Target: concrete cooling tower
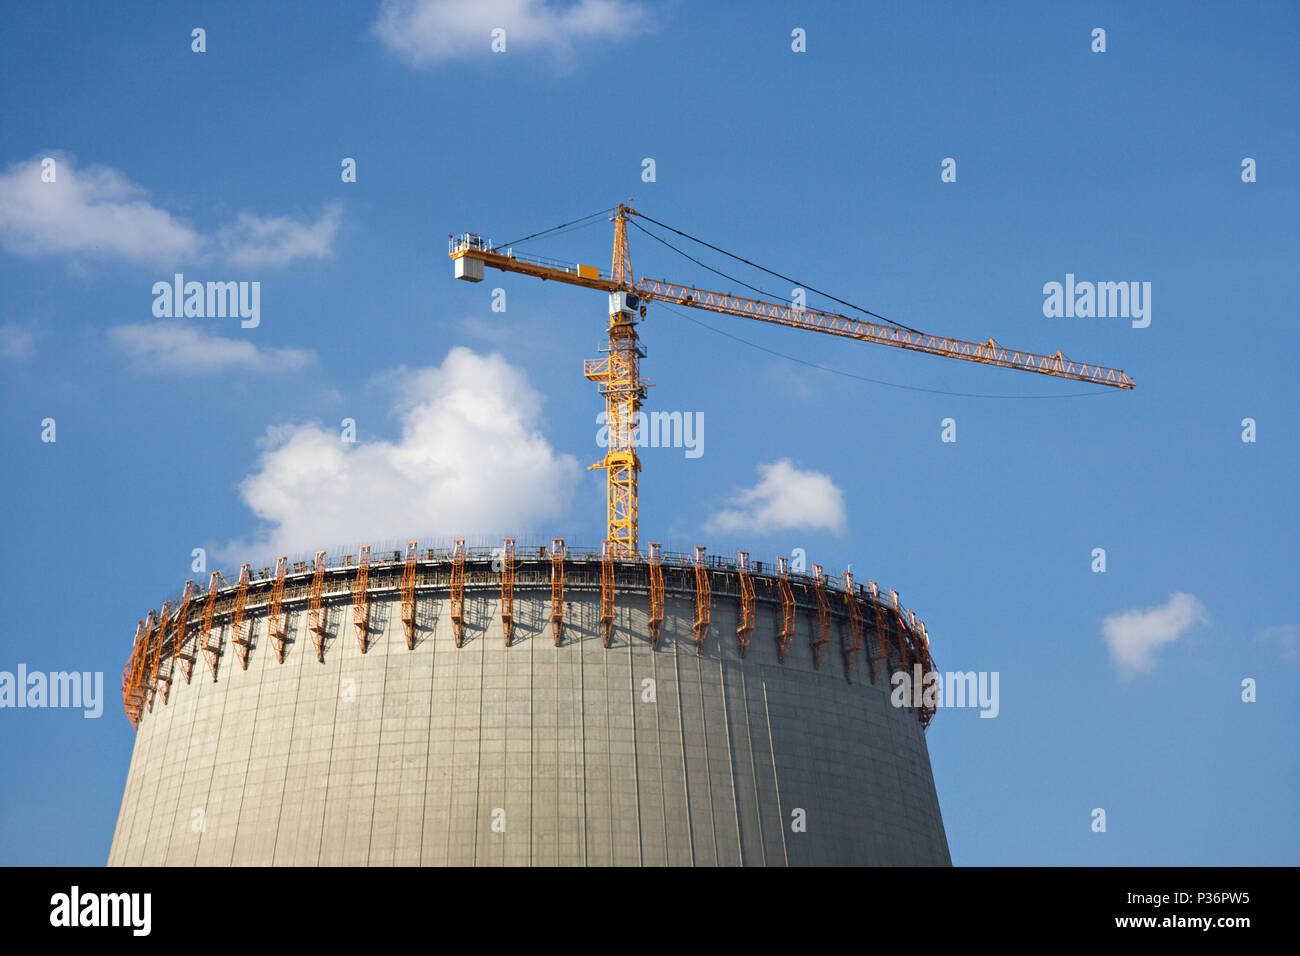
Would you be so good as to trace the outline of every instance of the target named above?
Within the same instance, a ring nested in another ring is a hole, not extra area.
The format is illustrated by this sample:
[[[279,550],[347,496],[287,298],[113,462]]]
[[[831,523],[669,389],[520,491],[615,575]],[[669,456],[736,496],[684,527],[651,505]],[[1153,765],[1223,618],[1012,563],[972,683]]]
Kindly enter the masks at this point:
[[[123,678],[123,700],[137,737],[108,862],[112,865],[947,865],[951,864],[924,736],[933,709],[892,706],[889,678],[896,669],[933,668],[923,623],[876,587],[765,562],[659,552],[631,559],[552,546],[518,548],[508,539],[500,548],[401,549],[292,563],[193,585],[142,621]]]

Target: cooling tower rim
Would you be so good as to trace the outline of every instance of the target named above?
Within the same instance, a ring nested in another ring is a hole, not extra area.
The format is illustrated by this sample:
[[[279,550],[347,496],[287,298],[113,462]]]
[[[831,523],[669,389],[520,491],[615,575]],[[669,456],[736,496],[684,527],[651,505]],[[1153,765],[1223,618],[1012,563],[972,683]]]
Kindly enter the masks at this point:
[[[405,560],[399,549],[372,551],[367,571],[377,579],[368,582],[367,593],[381,596],[400,589],[387,578],[404,569]],[[353,582],[360,569],[358,558],[361,548],[345,548],[331,558],[327,554],[324,568],[327,583]],[[879,584],[873,597],[867,580],[866,584],[853,574],[853,589],[860,601],[884,611],[900,610],[910,632],[909,611],[895,600],[896,591]],[[301,594],[289,594],[311,580],[315,572],[310,562],[300,558],[292,562],[285,576],[285,610],[294,610],[304,599]],[[251,613],[266,608],[275,582],[268,566],[254,576],[250,568],[246,612]],[[817,608],[814,593],[817,581],[813,571],[789,569],[787,576],[799,607]],[[516,548],[515,571],[541,567],[549,576],[552,560],[544,545]],[[722,596],[735,596],[739,562],[708,554],[704,567],[713,583],[722,575],[733,575],[732,588],[714,592]],[[416,561],[417,572],[452,566],[453,548],[420,548]],[[565,568],[601,565],[601,549],[565,545]],[[169,622],[177,619],[186,593],[184,588],[169,595],[157,609],[149,609],[139,623],[143,627],[151,617],[157,624],[166,608]],[[502,546],[472,546],[465,549],[465,568],[478,570],[483,563],[500,562]],[[750,559],[750,573],[754,581],[772,586],[779,578],[775,559]],[[666,572],[686,570],[694,574],[694,557],[683,551],[662,551],[662,566]],[[841,603],[848,598],[843,575],[823,573],[821,582],[828,595],[835,595]],[[642,554],[634,558],[612,557],[612,564],[622,571],[649,571],[649,558]],[[219,570],[222,584],[217,591],[217,603],[228,602],[239,589],[238,574],[233,581]],[[417,594],[430,594],[448,589],[448,584],[416,581]],[[549,577],[544,580],[517,579],[515,587],[523,590],[549,586]],[[191,593],[192,604],[205,602],[210,592],[196,584]],[[471,582],[467,577],[466,589],[479,590],[497,586],[498,580]],[[623,590],[634,591],[648,589],[648,583],[640,587],[632,581]],[[756,600],[769,603],[775,598],[759,593]],[[224,620],[225,609],[216,611],[214,622]],[[833,607],[832,613],[843,617],[848,611]],[[581,589],[584,583],[571,581],[569,585]],[[923,634],[928,645],[928,631],[921,629],[917,637]],[[338,599],[338,591],[330,591],[326,596]]]
[[[222,585],[213,592],[191,586],[140,620],[123,676],[124,703],[134,725],[144,695],[157,689],[160,672],[169,678],[176,660],[187,660],[192,670],[206,617],[215,631],[226,625],[270,617],[275,588],[280,585],[280,615],[307,610],[314,589],[323,608],[360,600],[404,600],[407,560],[400,550],[384,550],[366,563],[364,593],[355,586],[363,570],[357,554],[341,554],[322,563],[320,588],[312,588],[317,569],[301,561],[279,581],[263,574],[242,584],[217,576]],[[846,590],[844,576],[831,577],[812,564],[813,574],[798,570],[779,575],[773,562],[751,560],[743,573],[739,562],[706,555],[702,563],[680,552],[661,552],[662,592],[683,599],[742,598],[742,577],[748,577],[754,603],[780,608],[787,594],[794,609],[825,617],[839,627],[845,622],[872,622],[877,631],[883,626],[896,638],[899,659],[905,663],[920,662],[927,671],[934,670],[927,631],[897,600],[897,592],[876,588],[874,592],[854,581],[852,590]],[[502,593],[503,547],[466,547],[458,565],[454,549],[427,548],[413,556],[410,592],[414,599],[452,596],[454,569],[459,565],[461,594]],[[653,584],[649,557],[604,557],[599,550],[565,547],[563,558],[564,590],[593,595],[598,601],[609,581],[617,595],[648,594]],[[553,555],[544,547],[515,548],[509,589],[520,597],[535,591],[552,596]],[[183,618],[184,628],[177,640],[177,630]]]
[[[349,572],[354,576],[359,569],[358,557],[362,547],[345,547],[326,557],[325,572],[334,575]],[[402,548],[372,548],[369,567],[372,572],[403,568]],[[453,547],[418,548],[417,567],[424,568],[452,563]],[[311,578],[314,572],[312,556],[301,553],[290,558],[286,580],[288,584]],[[466,547],[466,565],[499,559],[502,545],[474,545]],[[584,548],[565,544],[565,563],[601,562],[601,548]],[[534,545],[516,547],[516,559],[519,565],[540,561],[549,563],[551,559],[547,547]],[[253,571],[250,563],[249,595],[256,590],[273,586],[274,580],[272,564]],[[696,565],[690,552],[664,550],[662,564],[665,569],[676,567],[693,569]],[[777,559],[766,557],[757,560],[751,556],[750,569],[755,578],[776,577]],[[738,573],[738,561],[709,553],[704,566],[711,571]],[[788,577],[792,585],[814,585],[814,563],[801,568],[789,568]],[[239,573],[218,569],[222,582],[218,595],[237,590]],[[617,566],[649,568],[649,557],[642,553],[633,558],[615,556],[612,560]],[[843,575],[824,572],[823,583],[827,591],[846,592]],[[170,604],[174,612],[186,594],[183,587],[166,596],[164,603]],[[854,589],[863,598],[870,599],[868,582],[854,574]],[[879,603],[890,604],[890,588],[878,584]],[[205,596],[209,592],[196,581],[194,597]]]

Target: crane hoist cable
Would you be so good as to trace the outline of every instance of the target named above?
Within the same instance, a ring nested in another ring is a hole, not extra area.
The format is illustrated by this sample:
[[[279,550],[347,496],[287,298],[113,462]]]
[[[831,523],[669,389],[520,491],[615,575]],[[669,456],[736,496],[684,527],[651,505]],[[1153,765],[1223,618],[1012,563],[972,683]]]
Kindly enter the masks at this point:
[[[690,261],[709,271],[739,284],[750,290],[770,299],[782,300],[784,296],[780,295],[750,284],[739,278],[714,267],[693,256],[632,220],[628,222],[646,235],[654,239]],[[915,332],[912,328],[885,320],[897,328]],[[845,319],[852,321],[851,317],[838,313],[829,313]],[[825,295],[814,290],[810,290],[816,294]]]
[[[578,225],[573,225],[561,229],[557,232],[552,232],[548,234],[547,238],[552,239],[567,235],[602,224],[601,220],[595,219],[591,219]],[[531,249],[534,254],[544,254],[534,245]],[[496,248],[506,248],[504,246]],[[520,244],[516,241],[515,245]],[[557,256],[557,259],[562,258]]]
[[[753,285],[711,266],[681,249],[634,221],[630,221],[632,225],[645,234],[659,242],[680,255],[707,270],[739,284],[752,291],[769,298],[779,299],[783,297]]]
[[[520,244],[535,238],[552,233],[565,228],[608,213],[612,211],[617,207],[608,207],[590,214],[579,218],[526,236],[509,242],[497,244],[490,251],[494,252],[500,249]]]
[[[769,269],[754,262],[661,222],[635,210],[629,210],[630,213],[688,239],[736,260],[819,295],[896,327],[920,335],[926,334],[857,305],[815,288],[805,283]]]

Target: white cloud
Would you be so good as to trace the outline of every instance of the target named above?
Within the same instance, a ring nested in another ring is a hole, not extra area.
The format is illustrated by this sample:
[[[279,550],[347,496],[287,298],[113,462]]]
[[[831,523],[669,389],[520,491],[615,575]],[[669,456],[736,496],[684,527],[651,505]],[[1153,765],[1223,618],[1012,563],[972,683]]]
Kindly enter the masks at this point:
[[[13,323],[0,325],[0,356],[11,360],[20,361],[31,357],[34,353],[34,336]]]
[[[814,381],[813,377],[793,367],[788,363],[768,363],[763,368],[762,374],[777,391],[787,400],[810,401],[821,392],[820,385]]]
[[[1202,603],[1193,595],[1180,592],[1171,595],[1165,605],[1144,609],[1134,609],[1107,616],[1102,623],[1102,631],[1114,665],[1125,679],[1153,670],[1156,664],[1155,653],[1161,646],[1174,643],[1183,633],[1194,625],[1208,621],[1208,613]]]
[[[462,319],[459,323],[460,330],[465,334],[499,347],[507,346],[518,341],[521,327],[517,325],[506,326],[500,321],[490,321],[478,317],[470,316]]]
[[[299,258],[329,257],[340,216],[340,207],[331,204],[316,222],[307,226],[286,218],[262,218],[247,212],[240,213],[235,223],[208,236],[149,201],[147,192],[119,171],[103,166],[78,167],[73,158],[54,151],[56,181],[42,181],[42,156],[13,164],[0,175],[0,245],[11,252],[28,255],[59,254],[88,254],[146,265],[173,267],[184,263],[217,260],[239,267],[284,265]]]
[[[135,360],[141,369],[156,371],[201,374],[241,369],[259,372],[288,371],[300,369],[315,362],[315,354],[312,350],[294,349],[259,348],[249,340],[226,338],[212,334],[200,326],[174,321],[149,324],[138,324],[119,326],[108,331],[109,340],[118,349]]]
[[[845,530],[847,522],[844,494],[827,474],[799,469],[787,458],[774,462],[757,466],[760,477],[756,485],[737,494],[729,503],[732,507],[716,512],[706,522],[706,530],[724,533],[750,532],[757,533],[788,529],[823,529],[838,534]]]
[[[240,485],[241,499],[268,527],[254,542],[234,542],[223,551],[231,559],[245,560],[250,556],[304,553],[339,542],[363,543],[426,533],[444,536],[531,530],[534,523],[558,518],[567,508],[582,473],[574,456],[557,453],[539,430],[542,396],[531,387],[524,372],[497,354],[481,355],[463,347],[452,348],[440,366],[415,370],[399,369],[385,379],[402,397],[393,411],[401,421],[398,440],[343,442],[338,429],[315,424],[268,428],[256,469]]]
[[[269,266],[280,266],[301,258],[330,258],[341,214],[341,206],[336,202],[328,205],[324,213],[314,224],[304,225],[288,218],[261,218],[246,212],[240,214],[236,224],[220,231],[218,238],[224,249],[227,261],[232,265],[244,267]]]
[[[144,190],[113,169],[97,165],[78,170],[70,158],[54,152],[56,179],[53,183],[42,182],[41,156],[13,164],[0,177],[0,244],[12,252],[28,254],[57,253],[94,253],[141,263],[167,262],[198,256],[205,242],[191,227],[149,203]]]
[[[651,25],[649,15],[641,5],[623,0],[583,0],[565,5],[547,0],[386,0],[372,32],[402,59],[417,66],[437,60],[461,59],[489,53],[493,30],[500,27],[506,31],[506,51],[542,48],[561,56],[568,55],[575,41],[623,39],[647,31]]]
[[[1275,645],[1284,659],[1293,660],[1298,656],[1297,646],[1300,642],[1300,626],[1293,624],[1266,627],[1257,633],[1256,639],[1269,645]]]

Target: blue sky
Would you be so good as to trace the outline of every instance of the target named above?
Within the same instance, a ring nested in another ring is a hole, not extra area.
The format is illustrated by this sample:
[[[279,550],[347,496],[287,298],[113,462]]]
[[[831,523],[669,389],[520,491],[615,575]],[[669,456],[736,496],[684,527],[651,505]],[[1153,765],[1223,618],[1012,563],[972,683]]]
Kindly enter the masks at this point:
[[[652,217],[913,327],[1124,368],[1139,385],[1126,393],[653,305],[642,329],[652,408],[704,414],[704,454],[643,450],[641,539],[720,552],[791,553],[895,587],[926,622],[940,669],[1000,673],[1000,715],[941,710],[927,736],[953,858],[957,864],[1294,864],[1298,861],[1296,385],[1298,9],[1294,4],[673,4],[637,4],[516,4],[503,55],[488,49],[497,3],[418,19],[371,4],[32,5],[6,8],[0,40],[0,377],[5,547],[0,567],[12,604],[0,643],[0,669],[103,671],[107,701],[100,720],[67,710],[0,710],[0,863],[103,863],[133,744],[115,687],[139,618],[189,578],[192,548],[222,568],[284,546],[303,552],[375,539],[558,535],[594,547],[604,522],[594,386],[581,378],[581,359],[598,356],[606,320],[601,294],[493,273],[480,286],[453,281],[444,237],[467,229],[506,241],[628,199]],[[260,321],[154,318],[152,285],[178,272],[199,280],[261,282]],[[1043,285],[1078,280],[1151,282],[1151,322],[1043,316]],[[743,291],[632,231],[635,273]],[[603,222],[519,249],[608,267],[612,226]],[[442,502],[408,499],[393,463],[412,450],[445,467]],[[357,444],[325,465],[328,480],[300,473],[347,417],[357,422]],[[790,286],[695,249],[705,261],[782,296]],[[468,425],[460,399],[480,393],[492,420]],[[749,526],[705,531],[726,508],[749,513]],[[786,479],[759,486],[759,467],[787,460]],[[39,183],[41,158],[56,159],[57,183]],[[342,158],[357,160],[357,182],[341,182]],[[191,52],[193,27],[206,28],[206,53]],[[507,312],[490,311],[494,287],[507,290]],[[956,420],[957,442],[941,442],[942,419]],[[1106,52],[1091,52],[1093,28],[1106,29]],[[956,159],[957,182],[940,182],[946,157]],[[793,28],[806,30],[806,53],[791,51]],[[1095,807],[1107,811],[1107,832],[1090,829]],[[1257,702],[1240,700],[1245,678],[1257,681]],[[1243,158],[1255,159],[1257,182],[1242,182]],[[298,487],[301,508],[276,503]]]

